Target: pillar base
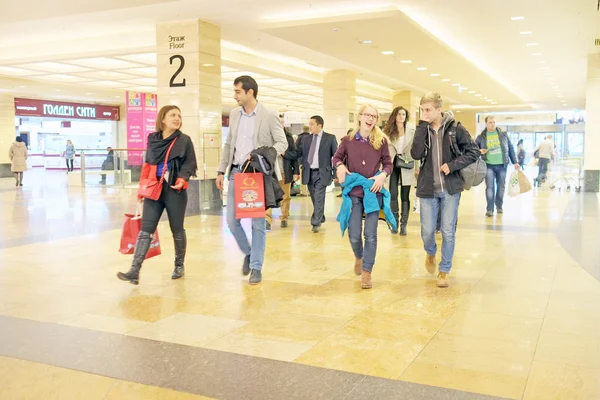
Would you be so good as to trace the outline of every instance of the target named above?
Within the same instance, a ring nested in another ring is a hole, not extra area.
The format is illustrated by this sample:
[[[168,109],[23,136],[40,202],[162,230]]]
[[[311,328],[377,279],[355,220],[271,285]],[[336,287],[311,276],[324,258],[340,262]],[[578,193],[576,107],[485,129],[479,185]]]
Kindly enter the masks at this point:
[[[584,170],[584,191],[587,192],[596,192],[594,193],[600,192],[600,170]]]
[[[217,215],[221,215],[223,210],[223,202],[221,193],[216,186],[216,179],[209,179],[207,180],[190,180],[188,190],[188,203],[186,211],[186,215],[198,215],[202,214]]]
[[[14,177],[14,173],[11,170],[11,163],[1,163],[0,166],[0,178],[3,178]]]

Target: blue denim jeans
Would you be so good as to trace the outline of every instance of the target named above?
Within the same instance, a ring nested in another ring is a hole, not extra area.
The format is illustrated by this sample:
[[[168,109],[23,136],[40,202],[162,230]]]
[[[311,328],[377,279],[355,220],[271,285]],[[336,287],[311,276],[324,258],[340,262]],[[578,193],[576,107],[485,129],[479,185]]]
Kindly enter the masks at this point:
[[[420,198],[420,203],[421,211],[420,215],[421,221],[421,234],[426,253],[431,256],[436,255],[437,251],[437,244],[435,238],[436,226],[439,213],[441,215],[441,231],[443,240],[442,245],[442,259],[439,266],[439,271],[449,273],[452,267],[453,254],[454,256],[456,224],[458,213],[458,208],[461,194],[450,195],[445,192],[440,193],[436,193],[434,198]]]
[[[363,212],[364,210],[363,199],[355,196],[351,196],[352,204],[352,208],[348,228],[349,238],[355,257],[363,260],[362,265],[362,269],[368,272],[372,272],[375,261],[377,246],[377,232],[379,217],[379,211],[370,213],[365,216],[364,233],[364,248],[362,239],[363,231]],[[383,197],[379,195],[377,197],[379,201],[380,208],[382,208]]]
[[[256,218],[252,219],[252,240],[251,244],[241,224],[240,220],[235,218],[234,193],[234,175],[242,172],[238,169],[232,169],[229,175],[229,184],[227,200],[227,221],[229,228],[235,239],[241,251],[246,255],[250,255],[250,269],[261,270],[263,266],[266,246],[266,218]]]
[[[487,165],[486,184],[487,211],[492,212],[494,211],[494,203],[496,208],[502,210],[503,208],[503,200],[505,192],[507,168],[503,165]]]

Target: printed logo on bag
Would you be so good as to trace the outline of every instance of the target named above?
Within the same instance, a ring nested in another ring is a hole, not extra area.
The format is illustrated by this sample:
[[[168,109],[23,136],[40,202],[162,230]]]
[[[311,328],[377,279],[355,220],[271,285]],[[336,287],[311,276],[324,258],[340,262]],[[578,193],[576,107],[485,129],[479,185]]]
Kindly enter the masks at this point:
[[[257,199],[258,198],[258,194],[256,190],[244,190],[242,193],[242,200],[247,202],[251,202]]]
[[[519,183],[518,178],[517,176],[513,176],[511,180],[510,179],[510,184],[513,185],[518,185]]]
[[[247,186],[251,186],[255,184],[257,182],[252,178],[249,177],[244,179],[243,184]]]

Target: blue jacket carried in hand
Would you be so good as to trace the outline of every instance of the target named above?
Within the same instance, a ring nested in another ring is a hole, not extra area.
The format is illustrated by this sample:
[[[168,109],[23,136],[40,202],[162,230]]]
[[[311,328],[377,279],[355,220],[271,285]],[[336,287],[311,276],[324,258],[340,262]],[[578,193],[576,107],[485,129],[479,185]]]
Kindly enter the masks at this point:
[[[364,213],[367,214],[374,212],[379,212],[380,208],[376,193],[369,191],[375,182],[357,173],[353,173],[346,176],[345,182],[341,185],[343,190],[342,193],[343,201],[337,220],[340,224],[342,235],[343,236],[348,226],[350,218],[352,206],[352,201],[349,194],[355,187],[362,186],[364,193],[363,201],[364,207]],[[391,210],[390,205],[391,197],[390,192],[383,187],[380,192],[383,196],[383,210],[389,230],[397,230],[397,222]]]

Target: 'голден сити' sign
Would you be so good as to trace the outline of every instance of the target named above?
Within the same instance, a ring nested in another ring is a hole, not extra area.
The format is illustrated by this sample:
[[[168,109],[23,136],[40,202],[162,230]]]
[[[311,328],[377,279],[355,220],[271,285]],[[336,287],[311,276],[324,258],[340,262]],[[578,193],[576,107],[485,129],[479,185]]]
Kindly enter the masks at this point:
[[[111,120],[116,121],[120,120],[119,110],[119,106],[110,106],[91,104],[73,103],[43,100],[15,98],[15,116],[22,116],[52,117],[57,118],[88,119],[97,120]]]

